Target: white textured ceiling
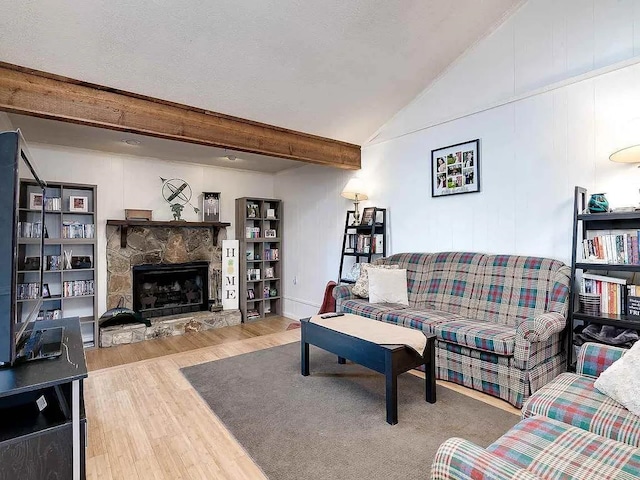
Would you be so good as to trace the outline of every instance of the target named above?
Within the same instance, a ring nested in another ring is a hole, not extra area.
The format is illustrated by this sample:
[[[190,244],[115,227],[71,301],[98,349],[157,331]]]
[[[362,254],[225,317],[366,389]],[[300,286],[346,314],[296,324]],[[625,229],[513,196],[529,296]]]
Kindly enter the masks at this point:
[[[0,21],[0,60],[73,78],[357,144],[362,144],[382,125],[433,81],[447,66],[498,23],[520,0],[192,0],[188,1],[150,0],[23,0],[2,2]]]

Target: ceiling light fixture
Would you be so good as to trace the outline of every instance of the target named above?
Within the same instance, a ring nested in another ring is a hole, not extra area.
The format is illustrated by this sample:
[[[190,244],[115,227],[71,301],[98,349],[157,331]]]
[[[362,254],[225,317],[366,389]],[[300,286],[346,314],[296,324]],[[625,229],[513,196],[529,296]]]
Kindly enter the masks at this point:
[[[230,161],[236,161],[237,157],[234,155],[227,155],[226,158]]]
[[[135,146],[139,145],[142,143],[138,140],[134,139],[122,139],[121,141],[126,144],[128,145]]]

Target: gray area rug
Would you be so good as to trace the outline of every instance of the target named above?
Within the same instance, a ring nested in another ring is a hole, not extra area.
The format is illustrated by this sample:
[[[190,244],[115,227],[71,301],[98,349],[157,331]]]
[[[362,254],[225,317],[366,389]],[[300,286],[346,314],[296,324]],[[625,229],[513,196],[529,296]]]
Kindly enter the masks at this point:
[[[300,343],[294,343],[181,369],[183,374],[215,413],[271,480],[316,479],[331,480],[366,479],[427,479],[438,445],[451,436],[459,436],[486,447],[519,421],[519,417],[443,387],[437,386],[437,402],[431,405],[424,400],[424,380],[407,372],[398,378],[398,425],[391,426],[385,422],[385,385],[383,376],[354,364],[338,365],[336,356],[310,346],[310,377],[300,375]]]

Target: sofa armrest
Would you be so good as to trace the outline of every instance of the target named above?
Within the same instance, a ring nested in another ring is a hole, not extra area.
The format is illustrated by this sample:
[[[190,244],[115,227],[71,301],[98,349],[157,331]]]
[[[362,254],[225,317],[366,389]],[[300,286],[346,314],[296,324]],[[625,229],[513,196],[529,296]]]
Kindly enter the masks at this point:
[[[336,301],[342,301],[359,298],[352,293],[352,285],[337,285],[333,290],[333,296]]]
[[[487,451],[471,442],[458,438],[451,438],[440,445],[437,452],[431,468],[431,480],[539,480],[539,477],[530,472],[515,465],[492,453]]]
[[[552,335],[563,331],[566,325],[566,319],[564,315],[556,312],[547,312],[523,321],[518,326],[516,332],[516,336],[525,340],[531,343],[538,342],[542,342],[548,340]]]
[[[345,301],[353,299],[359,298],[352,293],[352,285],[339,285],[334,288],[333,292],[333,296],[336,301],[336,312],[342,312],[342,306]]]
[[[577,360],[576,373],[582,375],[593,377],[597,377],[607,368],[613,363],[624,355],[627,350],[623,348],[588,342],[583,344],[579,351]]]

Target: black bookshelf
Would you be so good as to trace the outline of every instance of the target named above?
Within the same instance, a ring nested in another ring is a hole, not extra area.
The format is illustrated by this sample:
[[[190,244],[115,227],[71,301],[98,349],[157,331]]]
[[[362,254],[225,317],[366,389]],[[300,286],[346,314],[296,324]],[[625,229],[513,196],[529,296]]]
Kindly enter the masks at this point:
[[[582,273],[591,272],[604,276],[623,272],[630,273],[640,272],[640,264],[626,263],[609,263],[605,261],[584,261],[583,240],[588,239],[588,232],[593,231],[640,230],[640,211],[626,212],[594,213],[586,213],[588,196],[586,188],[575,186],[573,230],[571,274],[574,289],[570,297],[568,322],[566,332],[568,348],[567,357],[567,370],[573,370],[575,366],[575,361],[573,344],[574,332],[577,322],[585,326],[589,324],[607,325],[622,328],[640,330],[640,317],[629,315],[625,312],[626,306],[626,285],[622,290],[622,304],[623,310],[620,314],[606,313],[602,312],[597,316],[584,313],[579,311],[578,292],[579,294],[578,278]]]
[[[370,207],[374,209],[372,218],[374,221],[370,224],[353,225],[352,222],[356,212],[352,210],[347,211],[344,228],[338,279],[339,283],[348,284],[354,283],[354,281],[344,277],[345,258],[352,257],[355,259],[355,263],[371,263],[372,259],[386,256],[387,252],[387,239],[386,232],[387,212],[385,208]],[[368,239],[369,249],[363,251],[353,247],[349,242],[351,236]],[[381,235],[382,241],[382,249],[375,249],[376,242],[375,240],[377,235]]]

